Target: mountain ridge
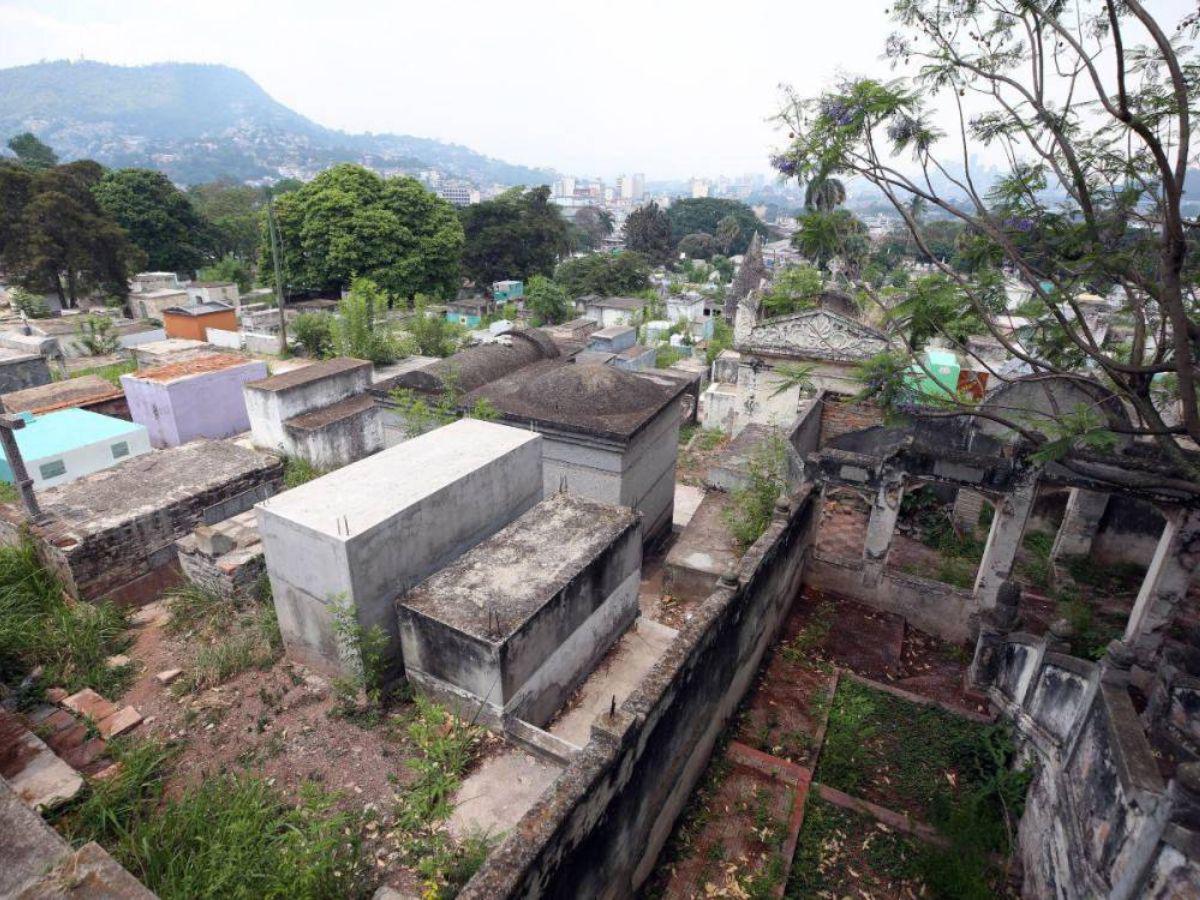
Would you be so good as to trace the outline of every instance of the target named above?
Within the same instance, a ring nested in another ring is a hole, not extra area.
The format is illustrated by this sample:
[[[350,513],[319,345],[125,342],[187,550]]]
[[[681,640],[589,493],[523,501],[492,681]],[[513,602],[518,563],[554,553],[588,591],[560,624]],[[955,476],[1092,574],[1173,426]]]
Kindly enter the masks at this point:
[[[0,69],[0,143],[15,134],[31,130],[65,159],[92,158],[109,166],[147,166],[162,169],[171,179],[187,184],[226,178],[238,181],[256,181],[290,176],[308,177],[336,162],[360,162],[391,175],[429,169],[476,184],[544,184],[555,177],[552,170],[516,165],[485,156],[462,145],[404,134],[351,134],[322,126],[274,99],[244,71],[218,64],[165,62],[139,66],[121,66],[91,61],[64,60]]]

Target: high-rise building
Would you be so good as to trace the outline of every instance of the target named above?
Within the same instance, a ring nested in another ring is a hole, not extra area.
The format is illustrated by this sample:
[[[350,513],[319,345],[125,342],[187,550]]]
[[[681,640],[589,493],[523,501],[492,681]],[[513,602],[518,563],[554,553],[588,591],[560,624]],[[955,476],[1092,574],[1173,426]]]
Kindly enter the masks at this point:
[[[642,173],[636,173],[630,176],[631,188],[631,199],[635,201],[639,201],[645,196],[645,175]]]
[[[708,197],[710,192],[710,186],[707,180],[694,177],[691,181],[691,194],[692,198],[699,198]]]

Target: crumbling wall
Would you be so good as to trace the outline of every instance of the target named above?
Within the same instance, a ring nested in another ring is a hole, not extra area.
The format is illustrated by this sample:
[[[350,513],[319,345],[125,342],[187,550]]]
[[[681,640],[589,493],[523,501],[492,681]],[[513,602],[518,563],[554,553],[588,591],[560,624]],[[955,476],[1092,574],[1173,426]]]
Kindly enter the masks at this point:
[[[794,498],[791,506],[777,511],[767,531],[741,560],[736,584],[721,583],[697,611],[642,683],[617,711],[594,724],[590,742],[521,821],[458,896],[477,900],[511,897],[630,897],[647,876],[707,762],[714,744],[750,684],[798,590],[811,539],[815,505],[807,485]]]
[[[856,402],[848,397],[827,391],[822,394],[819,446],[823,448],[840,435],[865,429],[883,424],[883,410],[875,404]]]
[[[984,627],[971,672],[1016,728],[1023,757],[1035,772],[1018,832],[1018,850],[1024,867],[1024,896],[1067,898],[1196,896],[1200,889],[1200,833],[1196,813],[1200,806],[1200,785],[1189,785],[1182,766],[1177,779],[1165,787],[1153,752],[1128,692],[1128,659],[1120,644],[1099,665],[1060,653],[1053,635],[1043,638],[1025,634],[1006,634]]]

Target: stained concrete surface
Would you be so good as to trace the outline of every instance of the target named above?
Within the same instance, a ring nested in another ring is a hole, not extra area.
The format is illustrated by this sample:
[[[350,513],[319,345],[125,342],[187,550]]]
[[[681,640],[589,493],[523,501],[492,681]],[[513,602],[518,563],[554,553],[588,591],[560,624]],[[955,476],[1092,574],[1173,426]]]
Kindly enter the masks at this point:
[[[701,488],[676,482],[673,515],[673,525],[677,528],[681,529],[687,526],[704,497],[705,491]]]
[[[615,699],[618,708],[638,685],[646,674],[662,656],[678,632],[674,629],[642,617],[621,638],[613,649],[600,663],[563,708],[567,710],[547,729],[553,734],[581,748],[588,742],[592,723],[601,715],[609,712]]]
[[[521,749],[511,746],[503,752],[484,761],[475,772],[465,779],[452,799],[454,811],[447,822],[448,831],[458,841],[481,831],[495,838],[512,829],[555,779],[561,770],[558,766],[538,758]]]

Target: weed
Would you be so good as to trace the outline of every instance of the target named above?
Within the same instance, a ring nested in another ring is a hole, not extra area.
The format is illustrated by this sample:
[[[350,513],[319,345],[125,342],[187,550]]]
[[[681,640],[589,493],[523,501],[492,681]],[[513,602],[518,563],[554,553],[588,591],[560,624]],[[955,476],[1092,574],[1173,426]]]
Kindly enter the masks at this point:
[[[767,529],[777,500],[785,488],[786,456],[783,439],[777,435],[772,435],[752,453],[747,465],[747,480],[745,485],[734,490],[730,496],[730,503],[724,514],[724,520],[741,552],[745,552]]]
[[[186,584],[172,591],[165,599],[170,615],[167,628],[174,633],[190,633],[196,639],[208,639],[209,643],[201,647],[187,673],[171,687],[176,696],[213,687],[250,668],[268,668],[282,652],[282,642],[273,604],[259,601],[256,590],[252,596],[237,594],[228,596],[209,586]]]
[[[383,703],[382,691],[386,673],[385,654],[388,638],[379,625],[365,628],[358,622],[356,606],[343,595],[330,603],[334,632],[339,644],[342,661],[347,674],[334,679],[332,686],[340,713],[344,716],[358,719],[363,725],[373,725],[378,723]]]
[[[284,460],[284,473],[283,486],[285,490],[295,488],[324,475],[326,472],[315,467],[303,458],[288,456]]]
[[[119,696],[128,686],[133,674],[131,666],[108,667],[107,658],[126,649],[130,643],[125,612],[110,603],[93,604],[72,602],[66,598],[62,585],[41,563],[31,542],[24,539],[19,545],[0,547],[0,682],[16,683],[40,666],[43,673],[39,684],[61,686],[72,692],[88,686],[111,698]]]
[[[116,363],[75,370],[62,377],[56,372],[53,377],[56,381],[66,378],[76,378],[88,375],[95,375],[108,381],[117,387],[121,386],[120,375],[136,372],[138,367],[136,360],[129,359]]]

